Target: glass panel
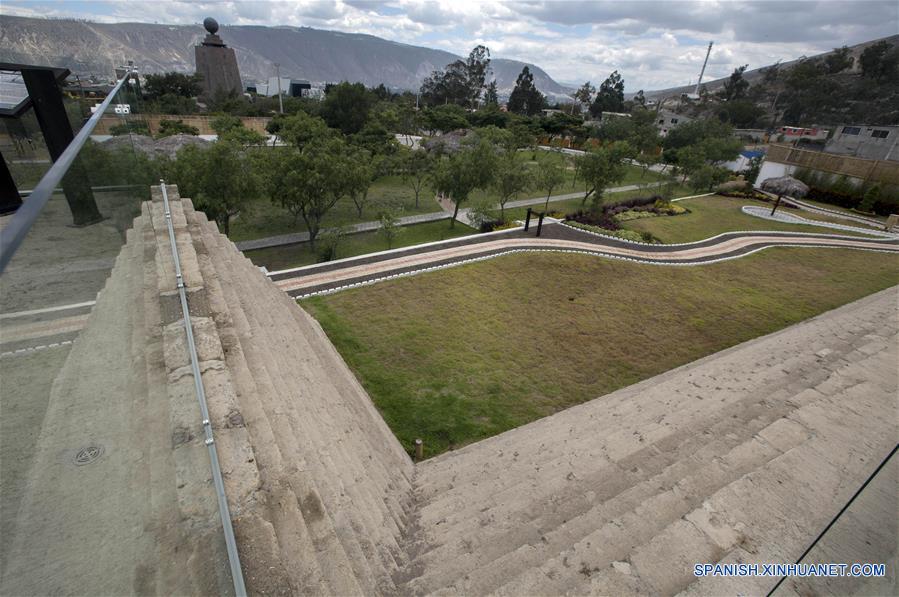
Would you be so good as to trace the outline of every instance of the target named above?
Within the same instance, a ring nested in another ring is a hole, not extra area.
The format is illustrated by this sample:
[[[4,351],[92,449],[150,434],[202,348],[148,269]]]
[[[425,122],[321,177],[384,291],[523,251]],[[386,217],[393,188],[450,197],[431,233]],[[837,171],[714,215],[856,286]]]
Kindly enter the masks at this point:
[[[152,227],[127,234],[166,164],[126,135],[101,141],[89,139],[0,278],[0,535],[2,541],[0,594],[229,593],[233,591],[207,449],[203,443],[200,411],[192,391],[188,402],[173,403],[163,354],[162,327],[158,312],[161,302],[156,284],[155,251],[171,251],[167,241],[157,246]],[[39,176],[14,159],[11,165],[20,184],[30,189]],[[32,115],[22,122],[36,146],[27,155],[46,156]],[[88,102],[69,100],[69,117],[83,122],[90,114]],[[13,216],[0,217],[0,235],[9,222]],[[176,420],[189,421],[187,429],[175,427]],[[111,105],[128,102],[118,96]]]

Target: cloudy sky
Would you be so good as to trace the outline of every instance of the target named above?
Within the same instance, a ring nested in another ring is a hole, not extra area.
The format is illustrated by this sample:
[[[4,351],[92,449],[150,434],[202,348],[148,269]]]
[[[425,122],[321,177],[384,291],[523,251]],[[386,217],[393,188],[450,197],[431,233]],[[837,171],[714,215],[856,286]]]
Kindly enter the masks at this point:
[[[108,22],[125,21],[183,24],[197,23],[212,15],[222,24],[291,25],[372,34],[391,40],[442,49],[461,54],[477,44],[487,44],[494,56],[534,62],[560,82],[575,84],[589,79],[596,84],[617,68],[623,75],[629,92],[695,83],[708,42],[715,41],[707,73],[713,78],[727,75],[734,67],[748,63],[752,68],[899,33],[899,3],[895,0],[747,0],[741,1],[719,0],[686,1],[670,0],[515,1],[497,0],[362,0],[234,1],[208,2],[187,0],[140,1],[2,0],[0,11],[6,15],[75,17]]]

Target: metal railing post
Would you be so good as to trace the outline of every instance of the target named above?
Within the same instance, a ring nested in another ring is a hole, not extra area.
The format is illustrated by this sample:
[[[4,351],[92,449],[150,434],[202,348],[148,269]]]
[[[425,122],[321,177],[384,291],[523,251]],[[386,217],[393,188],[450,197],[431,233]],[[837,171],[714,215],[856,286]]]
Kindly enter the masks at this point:
[[[246,590],[238,553],[220,466],[215,445],[199,364],[179,256],[165,182],[160,180],[162,192],[165,218],[173,257],[176,280],[182,311],[195,389],[200,408],[205,441],[211,462],[213,480],[216,492],[235,593],[239,597],[246,597]]]

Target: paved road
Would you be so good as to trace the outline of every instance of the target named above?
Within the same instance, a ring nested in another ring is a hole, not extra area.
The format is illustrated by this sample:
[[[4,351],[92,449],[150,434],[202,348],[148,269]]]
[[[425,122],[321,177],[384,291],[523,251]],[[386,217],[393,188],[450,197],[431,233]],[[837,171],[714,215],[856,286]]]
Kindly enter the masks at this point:
[[[872,239],[815,233],[769,232],[730,232],[697,242],[672,245],[658,245],[632,242],[584,231],[559,223],[544,224],[542,236],[537,239],[534,229],[525,233],[522,228],[449,240],[270,273],[270,277],[283,290],[296,297],[324,294],[356,286],[494,257],[512,252],[531,251],[575,252],[652,264],[674,266],[700,265],[744,256],[769,247],[790,246],[833,247],[895,252],[899,254],[899,239]]]

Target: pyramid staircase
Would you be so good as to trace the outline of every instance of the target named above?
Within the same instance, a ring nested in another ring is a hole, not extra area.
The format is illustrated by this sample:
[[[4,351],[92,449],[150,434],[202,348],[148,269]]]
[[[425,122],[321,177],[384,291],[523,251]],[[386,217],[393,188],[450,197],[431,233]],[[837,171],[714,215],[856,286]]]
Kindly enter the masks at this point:
[[[252,594],[390,595],[397,594],[676,594],[766,593],[776,578],[694,578],[692,564],[708,562],[792,562],[835,514],[897,440],[897,407],[897,340],[895,288],[506,433],[414,465],[315,320],[278,289],[172,185],[168,192],[204,386],[246,585]],[[159,188],[138,217],[88,323],[55,382],[13,537],[4,540],[1,594],[222,594],[232,590],[227,558],[192,376]],[[896,554],[895,522],[884,521],[880,552]],[[101,452],[91,463],[74,464],[85,447]]]

